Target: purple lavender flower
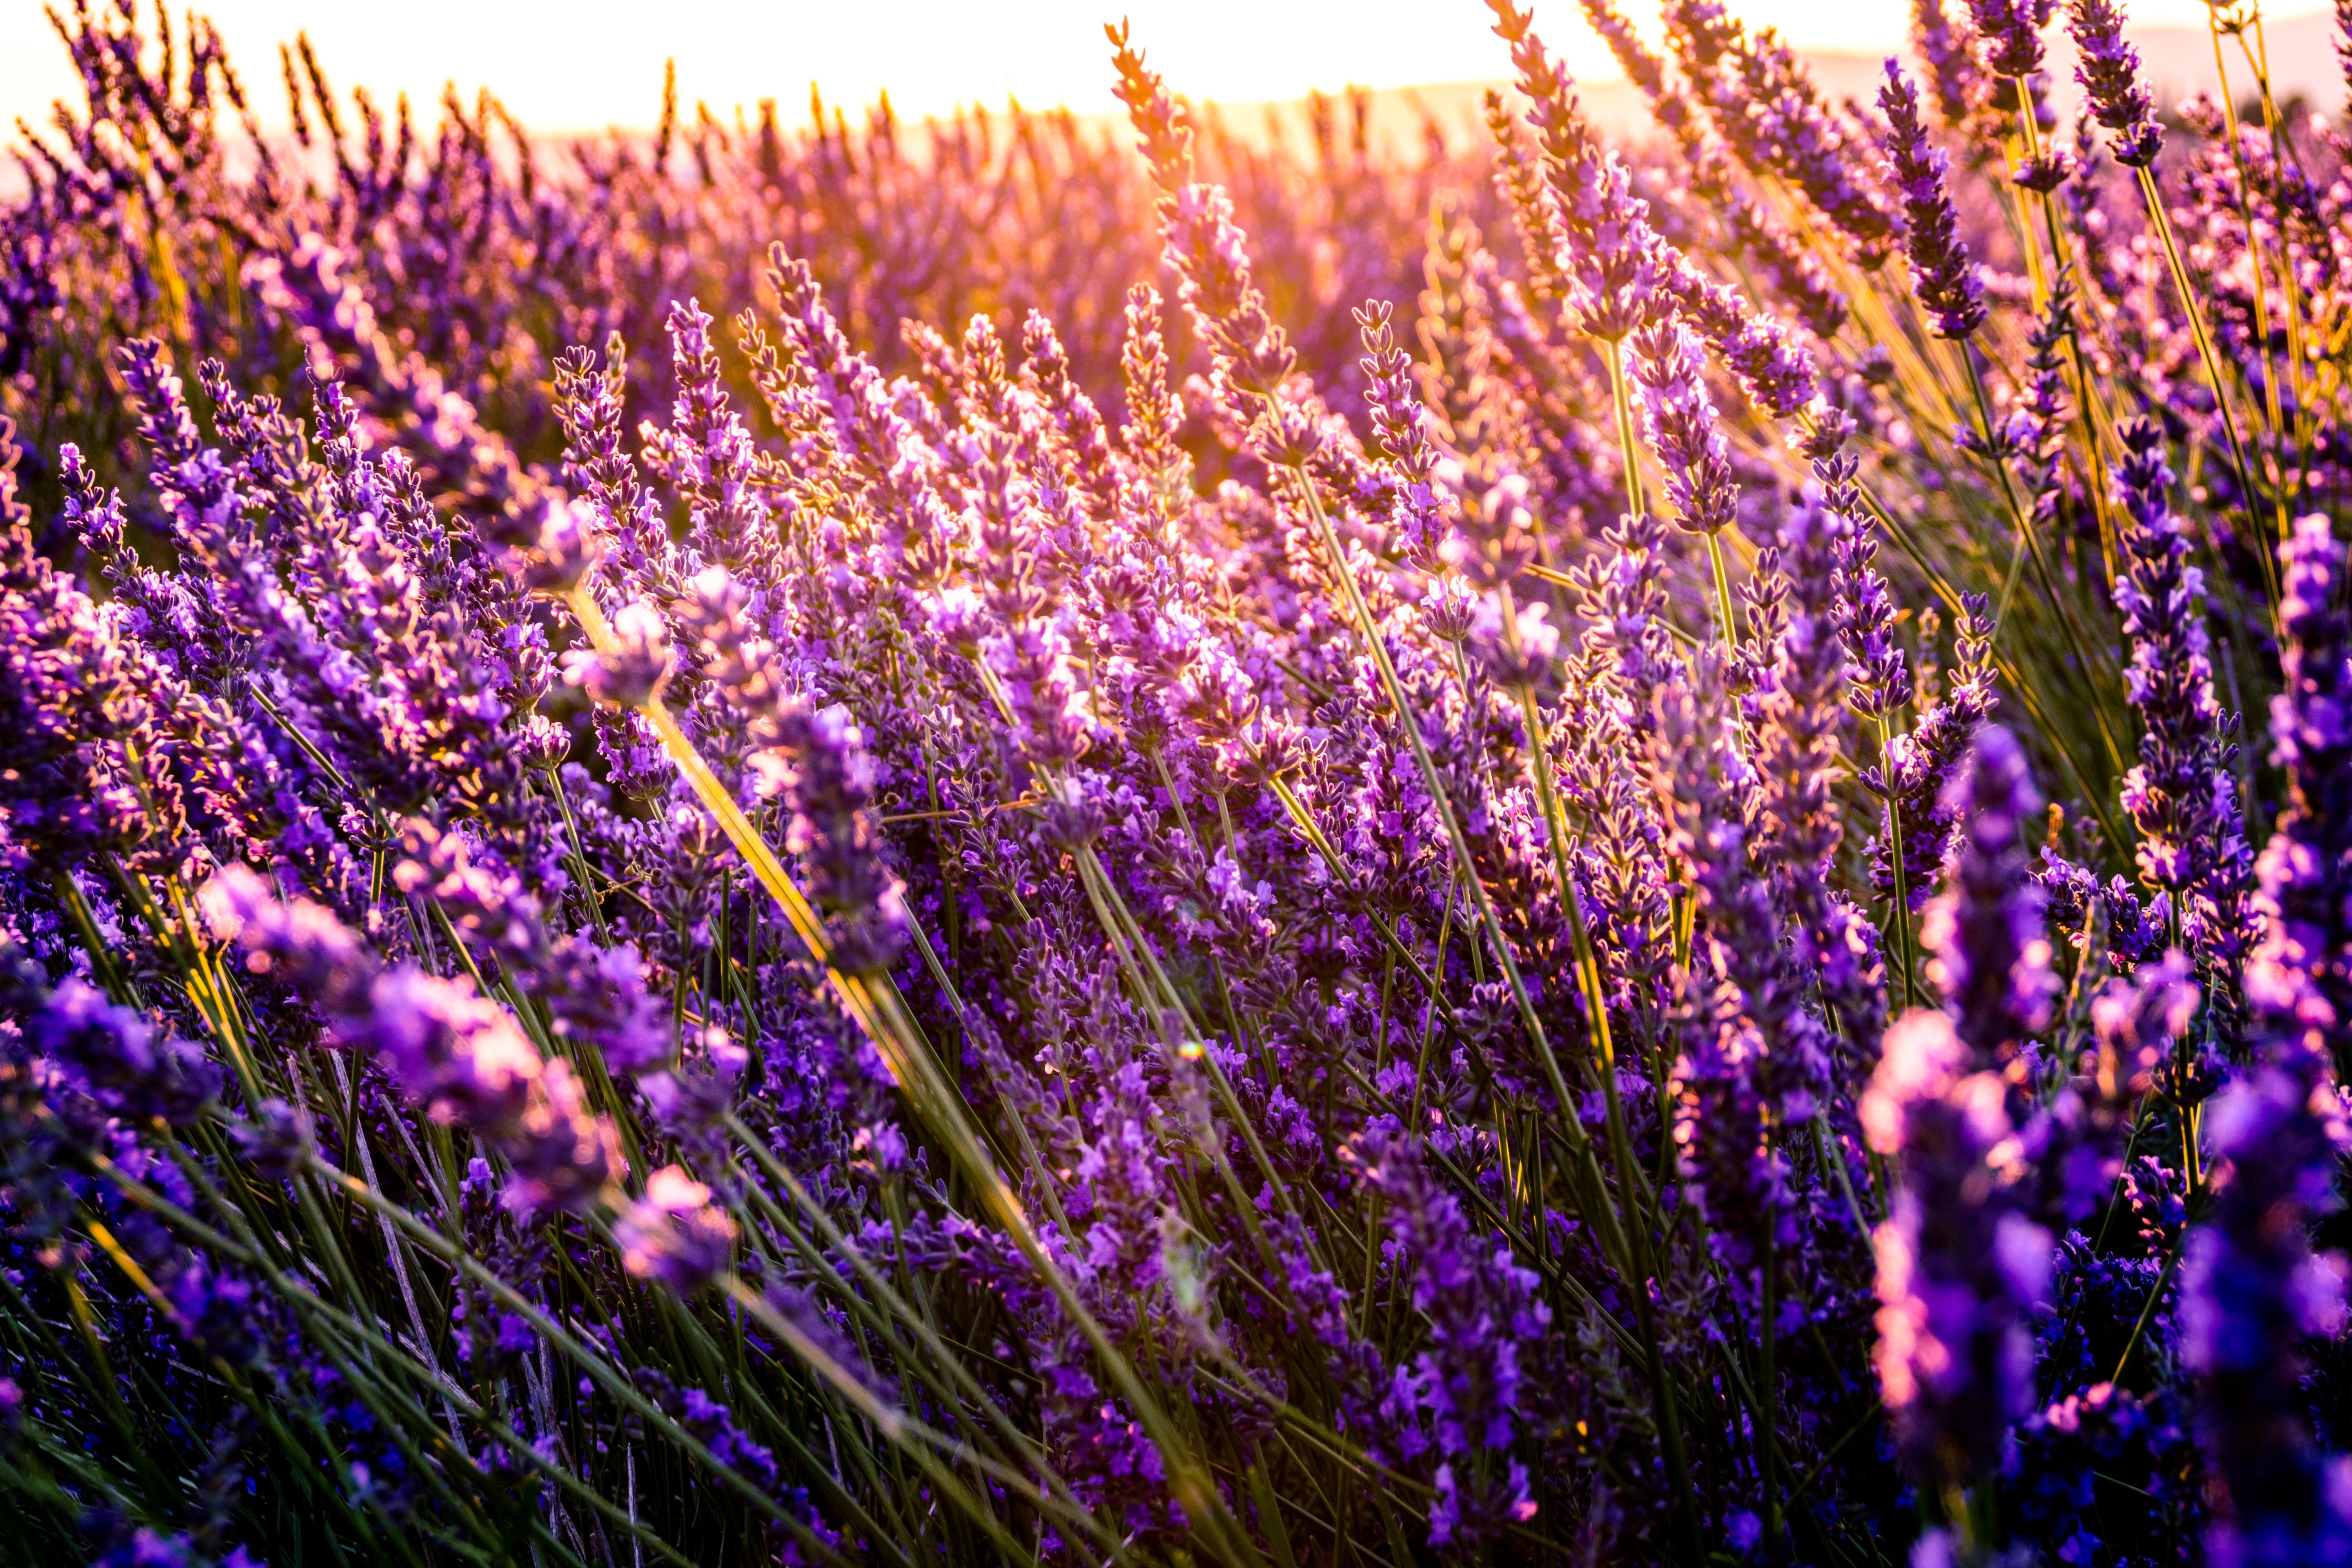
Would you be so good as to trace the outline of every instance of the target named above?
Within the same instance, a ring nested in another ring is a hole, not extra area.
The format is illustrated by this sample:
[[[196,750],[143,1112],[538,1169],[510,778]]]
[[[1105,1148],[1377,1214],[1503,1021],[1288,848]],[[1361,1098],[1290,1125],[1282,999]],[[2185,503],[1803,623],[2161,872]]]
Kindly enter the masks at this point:
[[[335,1044],[373,1060],[436,1121],[469,1129],[500,1150],[515,1167],[506,1199],[518,1212],[579,1211],[592,1204],[624,1168],[615,1128],[591,1111],[568,1063],[545,1060],[506,1010],[478,993],[471,978],[444,978],[405,963],[384,970],[329,912],[306,900],[278,900],[244,868],[229,868],[206,885],[198,900],[215,935],[245,945],[249,967],[280,974],[323,1014]]]
[[[1822,100],[1810,73],[1779,37],[1769,30],[1752,37],[1719,0],[1674,0],[1664,8],[1668,41],[1727,143],[1754,173],[1776,174],[1801,194],[1841,233],[1864,267],[1874,267],[1884,255],[1893,229],[1874,189],[1859,176],[1860,159],[1853,156],[1849,121],[1835,114]]]
[[[1728,450],[1701,375],[1696,339],[1677,320],[1645,324],[1633,336],[1633,374],[1641,387],[1644,432],[1668,469],[1667,494],[1680,526],[1694,532],[1716,533],[1736,521],[1739,491],[1731,476]]]
[[[1859,1106],[1871,1147],[1894,1160],[1904,1180],[1876,1236],[1879,1382],[1905,1462],[1922,1481],[1943,1487],[1967,1486],[1997,1466],[2008,1425],[2034,1407],[2034,1384],[2030,1315],[2049,1285],[2051,1236],[2023,1214],[1989,1159],[2014,1134],[2000,1073],[1970,1070],[1974,1053],[1944,1012],[1915,1009],[1888,1030],[1884,1058]]]
[[[2206,1133],[2219,1166],[2213,1209],[2189,1237],[2182,1264],[2181,1354],[2198,1378],[2200,1436],[2226,1497],[2207,1541],[2213,1561],[2249,1568],[2352,1562],[2352,1461],[2320,1455],[2310,1438],[2307,1401],[2299,1387],[2310,1337],[2335,1335],[2344,1327],[2346,1262],[2338,1254],[2314,1254],[2307,1237],[2311,1219],[2333,1207],[2332,1173],[2348,1145],[2335,1089],[2293,1068],[2264,1064],[2222,1092],[2205,1110]]]
[[[1948,14],[1941,0],[1913,0],[1911,35],[1914,53],[1926,74],[1934,93],[1940,121],[1948,131],[1961,131],[1975,115],[1982,91],[1976,60],[1963,25],[1956,25]]]
[[[379,1061],[396,1082],[440,1121],[466,1126],[496,1139],[517,1134],[547,1065],[504,1010],[478,994],[469,979],[445,979],[404,966],[381,973],[369,990],[367,1012],[338,1028],[341,1044]]]
[[[307,899],[283,897],[245,865],[223,867],[199,891],[197,903],[216,940],[237,942],[245,950],[245,966],[251,973],[274,976],[331,1014],[352,1015],[366,1009],[369,986],[378,970],[377,960],[330,910]]]
[[[1559,630],[1549,624],[1549,606],[1538,604],[1514,607],[1511,631],[1506,636],[1500,610],[1493,598],[1482,598],[1469,641],[1496,686],[1508,689],[1539,684],[1550,669],[1560,641]]]
[[[216,1558],[204,1550],[189,1531],[163,1533],[146,1526],[122,1531],[120,1542],[91,1560],[91,1568],[264,1568],[263,1563],[241,1545]]]
[[[2089,920],[2095,909],[2105,917],[2107,962],[2119,973],[2126,975],[2163,952],[2170,938],[2170,895],[2160,892],[2144,903],[2120,875],[2102,888],[2094,873],[2045,848],[2043,868],[2033,874],[2045,892],[2051,930],[2062,932],[2078,952],[2089,946]]]
[[[1834,754],[1853,741],[1846,704],[1850,669],[1838,632],[1837,560],[1857,527],[1825,494],[1791,507],[1780,532],[1779,548],[1790,587],[1771,664],[1759,676],[1755,714],[1759,727],[1759,858],[1773,865],[1785,891],[1793,938],[1839,1027],[1839,1067],[1851,1078],[1874,1058],[1885,1019],[1885,982],[1869,924],[1834,887],[1831,871],[1846,827],[1832,785]]]
[[[1894,633],[1895,607],[1885,580],[1874,565],[1878,542],[1868,528],[1857,528],[1838,544],[1836,571],[1838,631],[1853,670],[1851,679],[1852,704],[1864,719],[1895,713],[1909,701],[1912,685],[1906,656]],[[1835,459],[1850,473],[1851,455]]]
[[[732,1219],[712,1205],[710,1188],[692,1179],[682,1168],[671,1164],[650,1174],[645,1193],[614,1223],[614,1237],[622,1249],[624,1264],[632,1275],[659,1282],[681,1295],[691,1295],[727,1269],[738,1230]]]
[[[2244,984],[2248,1001],[2274,1046],[2315,1064],[2332,1064],[2340,1079],[2352,1064],[2352,917],[2347,914],[2352,890],[2352,668],[2347,663],[2352,639],[2341,603],[2344,553],[2324,516],[2301,519],[2282,550],[2282,692],[2272,700],[2273,760],[2287,771],[2287,800],[2257,866],[2261,938],[2247,963]]]
[[[2189,561],[2189,543],[2165,495],[2173,477],[2163,462],[2163,434],[2152,421],[2136,418],[2118,428],[2127,452],[2117,477],[2133,526],[2123,538],[2127,565],[2115,588],[2132,647],[2127,695],[2143,725],[2138,763],[2125,776],[2121,800],[2140,835],[2136,855],[2144,881],[2169,894],[2189,949],[2231,989],[2246,942],[2246,900],[2252,874],[2219,703],[2214,693],[2202,571]]]
[[[2110,152],[2117,163],[2130,168],[2153,165],[2162,146],[2162,131],[2153,119],[2151,96],[2139,80],[2141,64],[2137,49],[2123,37],[2124,12],[2111,0],[2069,0],[2067,26],[2077,50],[2076,78],[2084,89],[2087,106],[2094,119],[2111,132]]]
[[[785,838],[788,850],[807,858],[810,897],[834,920],[835,963],[847,972],[861,973],[888,968],[904,939],[902,886],[884,862],[870,808],[875,772],[858,728],[841,705],[815,709],[804,697],[788,694],[771,644],[751,634],[746,617],[750,597],[716,567],[698,577],[686,621],[700,639],[707,661],[706,675],[751,721],[760,793],[780,797],[792,812]]]
[[[1928,905],[1920,933],[1929,953],[1928,974],[1943,994],[1956,1032],[1971,1048],[1980,1068],[2011,1058],[2047,1022],[2054,980],[2050,971],[2042,887],[2028,870],[2029,821],[2042,811],[2021,748],[2008,731],[1995,724],[1979,731],[1969,770],[1953,783],[1948,812],[1956,820],[1959,843],[1947,890]]]
[[[43,1006],[26,1020],[25,1040],[39,1057],[47,1058],[69,1084],[131,1121],[163,1121],[177,1124],[194,1121],[221,1089],[221,1074],[198,1047],[134,1010],[110,1003],[102,993],[77,978],[62,982]]]
[[[1757,783],[1752,767],[1727,732],[1717,654],[1704,652],[1686,679],[1671,684],[1662,696],[1652,763],[1665,806],[1672,853],[1697,910],[1675,1023],[1683,1051],[1675,1069],[1676,1104],[1673,1132],[1689,1186],[1711,1226],[1710,1243],[1731,1273],[1735,1288],[1751,1306],[1758,1298],[1757,1271],[1773,1249],[1797,1242],[1796,1206],[1784,1155],[1774,1142],[1816,1116],[1830,1076],[1828,1043],[1818,1021],[1802,1003],[1802,981],[1785,958],[1780,916],[1769,882],[1750,853],[1747,820]]]
[[[564,655],[562,667],[565,680],[583,688],[593,700],[623,707],[640,707],[660,693],[669,678],[674,660],[660,615],[650,604],[639,599],[623,606],[612,620],[617,646],[610,653],[583,649]]]
[[[1920,116],[1918,92],[1892,59],[1877,100],[1887,120],[1887,177],[1901,192],[1905,216],[1904,244],[1919,301],[1930,317],[1936,336],[1966,340],[1985,320],[1982,281],[1966,244],[1957,234],[1957,213],[1945,185],[1948,163],[1944,152],[1929,145]]]
[[[1994,77],[2021,79],[2029,79],[2040,71],[2044,56],[2041,34],[2055,7],[2055,0],[1968,0],[1971,20],[1977,32],[1985,68]]]
[[[1873,881],[1882,895],[1895,890],[1894,839],[1900,829],[1906,894],[1915,909],[1925,903],[1940,872],[1960,819],[1948,789],[1983,720],[1990,713],[1997,699],[1990,654],[1993,629],[1981,596],[1967,595],[1957,638],[1958,665],[1949,691],[1909,731],[1895,737],[1882,763],[1863,775],[1865,785],[1887,803],[1889,825],[1873,847]]]
[[[1397,1366],[1384,1406],[1397,1426],[1400,1458],[1409,1461],[1426,1452],[1435,1458],[1438,1499],[1431,1512],[1431,1545],[1474,1544],[1495,1538],[1507,1522],[1525,1523],[1537,1514],[1526,1468],[1510,1454],[1517,1430],[1537,1413],[1542,1336],[1551,1313],[1535,1293],[1536,1275],[1517,1266],[1507,1249],[1481,1239],[1467,1225],[1456,1196],[1433,1185],[1412,1144],[1374,1137],[1353,1152],[1365,1183],[1392,1204],[1391,1227],[1412,1270],[1412,1304],[1429,1324],[1429,1343],[1410,1366]]]

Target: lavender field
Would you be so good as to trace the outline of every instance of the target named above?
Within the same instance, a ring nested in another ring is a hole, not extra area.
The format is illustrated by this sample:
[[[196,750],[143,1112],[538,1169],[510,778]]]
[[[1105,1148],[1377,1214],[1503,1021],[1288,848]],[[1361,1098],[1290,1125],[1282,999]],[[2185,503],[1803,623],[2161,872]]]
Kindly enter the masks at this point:
[[[2010,1568],[2351,1564],[2352,799],[2352,141],[2345,100],[2281,102],[2252,3],[2211,13],[2220,96],[2159,102],[2113,0],[1915,0],[1912,45],[1870,100],[1828,95],[1788,47],[1709,0],[1667,0],[1662,47],[1601,0],[1537,16],[1498,0],[1485,139],[1373,136],[1363,98],[1314,101],[1307,138],[1272,142],[1192,110],[1123,24],[1103,44],[1129,125],[1013,109],[921,125],[828,104],[725,117],[647,90],[650,132],[539,136],[488,96],[389,105],[339,86],[309,44],[233,62],[203,20],[80,0],[55,19],[84,91],[17,136],[0,240],[0,1561],[167,1568],[411,1565],[1740,1563]],[[1598,29],[1654,112],[1639,135],[1597,132],[1545,37]]]

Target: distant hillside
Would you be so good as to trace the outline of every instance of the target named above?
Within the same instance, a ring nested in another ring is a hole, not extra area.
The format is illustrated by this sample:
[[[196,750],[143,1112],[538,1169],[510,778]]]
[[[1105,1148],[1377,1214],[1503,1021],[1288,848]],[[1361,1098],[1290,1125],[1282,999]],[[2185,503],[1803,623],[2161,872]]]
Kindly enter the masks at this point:
[[[2335,49],[2333,15],[2321,12],[2263,23],[2273,89],[2282,102],[2300,93],[2311,108],[2334,116],[2342,113],[2346,94],[2344,73]],[[1379,89],[1370,94],[1370,128],[1376,143],[1420,140],[1424,123],[1433,123],[1450,138],[1484,137],[1481,110],[1485,91],[1507,85],[1498,80]],[[2211,38],[2203,27],[2131,28],[2160,106],[2168,107],[2200,90],[2214,91],[2217,80]],[[1202,111],[1253,142],[1280,136],[1302,144],[1308,137],[1309,111],[1305,100],[1200,106]],[[1811,51],[1803,57],[1820,87],[1832,98],[1874,97],[1883,78],[1883,56]],[[1622,134],[1648,126],[1647,104],[1633,86],[1621,79],[1580,84],[1579,89],[1587,114],[1604,130]],[[2071,109],[2077,92],[2073,80],[2073,50],[2061,25],[2051,29],[2051,62],[2059,100]],[[2223,39],[2231,96],[2241,101],[2253,93],[2252,79],[2234,40]]]

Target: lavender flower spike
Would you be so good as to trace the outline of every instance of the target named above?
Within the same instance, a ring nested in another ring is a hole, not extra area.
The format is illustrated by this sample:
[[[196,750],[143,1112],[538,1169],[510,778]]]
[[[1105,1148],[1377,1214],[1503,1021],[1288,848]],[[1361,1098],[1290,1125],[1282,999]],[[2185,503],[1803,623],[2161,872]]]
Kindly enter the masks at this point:
[[[619,647],[608,654],[582,650],[566,654],[562,664],[565,679],[583,688],[596,701],[629,708],[641,707],[664,689],[675,662],[659,613],[650,604],[639,599],[623,606],[612,619]]]
[[[1905,248],[1919,301],[1930,317],[1935,336],[1965,340],[1983,323],[1986,315],[1981,279],[1965,241],[1958,236],[1958,216],[1947,188],[1948,155],[1929,143],[1919,111],[1919,92],[1891,58],[1877,100],[1888,123],[1886,174],[1902,195],[1906,226]]]
[[[2141,63],[2137,49],[2123,37],[2124,13],[2114,0],[2069,0],[2067,28],[2077,47],[2076,79],[2084,89],[2086,104],[2094,119],[2111,132],[2110,152],[2118,163],[2135,168],[2153,165],[2162,147],[2162,130],[2153,118],[2151,96],[2140,79]]]
[[[2015,1132],[2005,1106],[2008,1086],[1999,1072],[1969,1070],[1972,1054],[1947,1013],[1921,1009],[1907,1014],[1887,1032],[1883,1058],[1858,1109],[1871,1147],[1894,1160],[1903,1178],[1888,1216],[1875,1233],[1879,1383],[1906,1468],[1938,1489],[1966,1487],[1997,1465],[2007,1427],[2034,1406],[2033,1351],[2027,1326],[2031,1308],[2048,1288],[2053,1241],[2003,1187],[1989,1159]]]
[[[2289,1053],[2317,1071],[2332,1067],[2340,1082],[2352,1068],[2352,624],[2340,607],[2345,552],[2323,514],[2300,519],[2282,552],[2283,691],[2272,700],[2273,760],[2285,770],[2289,797],[2258,863],[2257,907],[2263,938],[2249,958],[2244,981],[2246,997],[2274,1051]]]
[[[2131,525],[2122,535],[2127,564],[2115,589],[2133,652],[2126,676],[2128,700],[2142,721],[2139,761],[2125,778],[2121,801],[2139,832],[2138,864],[2145,882],[2171,894],[2186,943],[2203,967],[2232,990],[2246,939],[2246,900],[2252,870],[2219,703],[2215,696],[2203,574],[2189,559],[2189,541],[2166,499],[2173,476],[2163,461],[2163,433],[2151,420],[2134,418],[2118,428],[2126,453],[2118,476]]]
[[[1876,1236],[1880,1384],[1906,1465],[1922,1481],[1947,1491],[1969,1486],[1996,1464],[2008,1424],[2031,1410],[2036,1398],[2028,1316],[2048,1289],[2053,1237],[2030,1217],[2018,1185],[2009,1079],[1993,1055],[2037,1026],[2045,1008],[2047,942],[2041,932],[2040,889],[2028,876],[2019,832],[2034,805],[2017,743],[1998,727],[1984,731],[1955,795],[1969,810],[1952,887],[1931,910],[1926,931],[1948,1009],[1911,1011],[1888,1030],[1882,1059],[1857,1109],[1871,1147],[1893,1159],[1903,1183]]]
[[[2199,1375],[2200,1430],[2223,1496],[2207,1542],[2211,1561],[2227,1566],[2352,1563],[2352,1458],[2323,1458],[2313,1442],[2305,1380],[2310,1342],[2340,1332],[2346,1320],[2346,1259],[2312,1250],[2311,1225],[2337,1205],[2335,1176],[2351,1142],[2336,1074],[2345,1026],[2345,765],[2347,687],[2346,622],[2338,605],[2343,552],[2324,516],[2303,519],[2283,551],[2284,690],[2273,706],[2275,756],[2289,771],[2290,798],[2260,862],[2257,906],[2266,918],[2245,975],[2256,1062],[2206,1108],[2205,1128],[2215,1166],[2213,1207],[2186,1245],[2181,1315],[2183,1361]]]
[[[2352,1456],[2323,1457],[2312,1440],[2304,1383],[2309,1342],[2338,1333],[2346,1323],[2346,1262],[2340,1255],[2314,1255],[2307,1237],[2311,1221],[2335,1205],[2331,1175],[2349,1145],[2336,1089],[2288,1067],[2264,1064],[2217,1097],[2205,1110],[2205,1128],[2220,1168],[2210,1218],[2189,1237],[2182,1267],[2181,1346],[2183,1360],[2199,1379],[2200,1436],[2224,1496],[2207,1540],[2210,1561],[2226,1568],[2278,1568],[2352,1563]]]
[[[2050,971],[2043,888],[2028,868],[2029,833],[2041,807],[2018,742],[2007,730],[1993,724],[1979,733],[1972,763],[1949,792],[1960,838],[1948,889],[1928,905],[1921,929],[1931,978],[1943,992],[1958,1032],[1984,1068],[2004,1059],[2047,1022],[2054,980]]]
[[[857,727],[841,705],[817,709],[803,697],[788,694],[776,648],[751,629],[750,595],[716,566],[697,576],[684,619],[703,643],[707,676],[751,721],[760,794],[782,798],[791,810],[786,847],[807,858],[809,896],[833,919],[834,964],[848,972],[887,969],[906,937],[901,885],[884,862],[871,810],[875,767]]]

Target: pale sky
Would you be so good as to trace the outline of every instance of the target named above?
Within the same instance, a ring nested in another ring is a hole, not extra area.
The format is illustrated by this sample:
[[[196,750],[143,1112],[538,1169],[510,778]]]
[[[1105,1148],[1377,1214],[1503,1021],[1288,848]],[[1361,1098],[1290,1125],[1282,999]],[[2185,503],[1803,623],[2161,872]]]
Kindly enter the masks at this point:
[[[1232,103],[1292,98],[1312,89],[1486,80],[1507,75],[1507,60],[1479,0],[425,0],[322,5],[311,0],[213,0],[206,5],[264,114],[283,121],[276,44],[306,28],[338,93],[364,84],[386,104],[402,89],[426,110],[445,80],[495,89],[523,124],[544,131],[650,123],[657,113],[664,58],[677,58],[683,104],[704,99],[722,116],[767,96],[781,100],[788,124],[801,121],[813,79],[835,100],[862,105],[886,87],[902,110],[916,117],[976,100],[1001,105],[1009,93],[1035,107],[1065,102],[1085,113],[1115,110],[1101,23],[1125,10],[1150,59],[1185,96]],[[11,142],[17,117],[45,124],[50,101],[74,86],[62,46],[49,33],[40,0],[0,0],[0,142]],[[1905,0],[1734,0],[1750,26],[1777,26],[1796,47],[1866,53],[1899,48],[1907,25]],[[1537,26],[1580,75],[1595,81],[1617,75],[1572,0],[1540,0]],[[2203,25],[2202,0],[2126,0],[2137,26]],[[1654,22],[1656,0],[1633,0],[1636,19]],[[2311,0],[2286,0],[2280,15],[2313,10]]]

